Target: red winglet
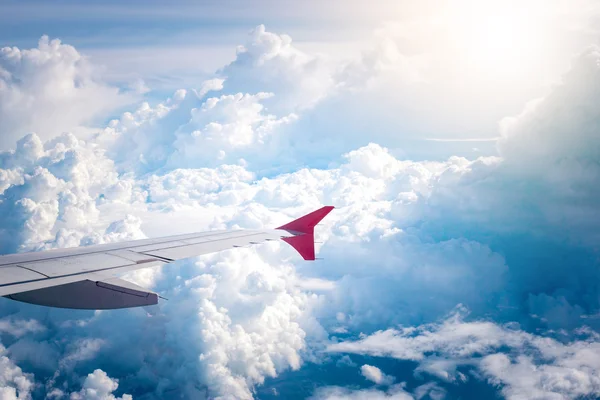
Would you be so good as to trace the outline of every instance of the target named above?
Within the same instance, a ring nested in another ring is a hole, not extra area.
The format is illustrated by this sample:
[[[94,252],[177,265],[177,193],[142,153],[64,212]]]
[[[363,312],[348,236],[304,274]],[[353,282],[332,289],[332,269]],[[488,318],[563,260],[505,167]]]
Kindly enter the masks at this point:
[[[332,206],[325,206],[320,209],[310,213],[276,229],[286,230],[298,235],[295,236],[281,238],[295,249],[296,249],[305,260],[315,260],[314,235],[314,227],[328,214],[335,208]]]

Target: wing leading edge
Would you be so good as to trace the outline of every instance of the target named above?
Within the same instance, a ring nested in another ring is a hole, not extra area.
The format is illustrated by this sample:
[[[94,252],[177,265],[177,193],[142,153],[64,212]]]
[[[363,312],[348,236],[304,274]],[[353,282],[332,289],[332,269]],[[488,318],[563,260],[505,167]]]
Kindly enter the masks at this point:
[[[160,265],[181,259],[259,243],[271,240],[285,240],[306,260],[315,260],[314,237],[314,228],[334,207],[326,206],[278,228],[269,230],[216,231],[82,247],[0,256],[0,295],[14,300],[52,307],[80,309],[117,309],[157,304],[159,295],[117,277],[122,274],[137,269]]]

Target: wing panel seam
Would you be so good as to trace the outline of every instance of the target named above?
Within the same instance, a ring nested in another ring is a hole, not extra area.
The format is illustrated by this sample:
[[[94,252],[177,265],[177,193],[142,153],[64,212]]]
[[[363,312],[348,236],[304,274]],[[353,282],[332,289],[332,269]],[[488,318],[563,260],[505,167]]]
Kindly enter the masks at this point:
[[[21,284],[37,282],[42,281],[49,281],[69,277],[81,275],[91,275],[95,273],[105,271],[122,268],[130,266],[136,264],[132,263],[132,264],[118,266],[99,269],[91,271],[86,271],[63,275],[45,278],[27,280],[25,281],[13,282],[5,284],[0,284],[0,287],[7,287]],[[161,260],[156,260],[159,261]]]
[[[185,239],[175,239],[179,236],[187,236],[187,234],[173,236],[169,241],[145,244],[138,244],[132,245],[130,241],[127,246],[119,246],[121,242],[110,243],[115,245],[115,248],[99,249],[94,251],[71,254],[72,255],[59,255],[51,257],[45,257],[28,261],[25,263],[30,263],[75,257],[93,254],[106,254],[112,251],[119,250],[130,250],[136,247],[150,246],[155,244],[175,242],[185,240]],[[214,234],[210,232],[200,232],[196,234],[188,234],[190,235],[194,235],[193,238],[221,235],[223,234],[222,232]],[[18,265],[20,261],[12,262],[3,262],[0,255],[0,268],[9,266]],[[148,240],[159,240],[162,238],[150,238],[146,239],[142,239],[139,241]],[[82,246],[71,248],[78,250],[83,249],[87,246]],[[227,231],[233,233],[238,232],[238,231]],[[243,230],[239,230],[240,233],[245,231]],[[263,232],[253,234],[263,234]],[[12,256],[15,254],[9,254],[8,256]],[[29,253],[19,253],[22,254],[31,254]],[[237,237],[245,237],[243,236],[234,236]],[[32,252],[30,253],[34,254],[37,252]],[[207,241],[202,243],[208,243]],[[185,238],[190,239],[192,238]]]
[[[253,236],[262,235],[262,233],[254,233],[252,234],[242,235],[231,238],[221,239],[212,240],[199,243],[179,245],[170,247],[163,247],[159,249],[153,250],[146,250],[142,252],[135,251],[135,246],[127,250],[135,252],[139,254],[143,254],[155,257],[157,256],[150,254],[146,254],[149,252],[159,251],[178,248],[182,247],[202,245],[225,240],[237,239],[249,237]],[[184,241],[179,241],[182,242]],[[141,247],[143,246],[138,246]]]
[[[19,264],[16,264],[17,267],[36,273],[43,276],[47,278],[49,278],[51,277],[43,273],[27,267]]]

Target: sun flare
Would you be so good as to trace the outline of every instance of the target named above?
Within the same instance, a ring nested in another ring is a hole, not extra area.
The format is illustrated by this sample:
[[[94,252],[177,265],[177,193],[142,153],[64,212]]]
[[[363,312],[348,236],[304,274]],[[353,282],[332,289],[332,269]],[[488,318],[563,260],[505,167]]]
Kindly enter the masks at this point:
[[[455,7],[449,19],[449,32],[458,51],[462,53],[469,68],[494,76],[508,76],[523,72],[529,68],[534,61],[542,43],[543,19],[541,13],[542,7],[534,7],[529,3],[521,3],[507,2],[499,3],[466,1],[461,7]]]

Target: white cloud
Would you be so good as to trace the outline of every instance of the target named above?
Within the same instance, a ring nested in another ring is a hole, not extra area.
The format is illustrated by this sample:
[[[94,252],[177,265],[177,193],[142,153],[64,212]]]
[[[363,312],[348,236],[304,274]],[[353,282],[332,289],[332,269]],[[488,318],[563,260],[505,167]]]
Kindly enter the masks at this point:
[[[600,392],[600,380],[598,376],[599,366],[596,361],[600,352],[599,343],[576,342],[563,347],[558,346],[547,349],[542,349],[542,356],[550,358],[550,362],[541,363],[532,356],[527,354],[521,355],[511,358],[504,354],[492,354],[487,356],[482,360],[481,369],[491,382],[503,386],[502,393],[509,399],[546,399],[550,398],[565,399],[598,396]]]
[[[97,368],[93,373],[88,374],[83,384],[81,391],[70,394],[70,400],[132,400],[132,395],[125,394],[121,397],[115,397],[112,393],[118,389],[118,380],[111,378],[103,371]]]
[[[600,89],[600,48],[593,46],[582,54],[574,58],[570,70],[564,75],[560,84],[556,85],[548,96],[530,102],[519,116],[505,118],[501,123],[501,138],[498,144],[502,156],[511,162],[527,165],[529,171],[538,172],[537,168],[546,166],[567,155],[575,161],[582,162],[596,156],[590,144],[598,141],[593,121],[598,117],[598,110],[593,106],[597,102]]]
[[[83,141],[70,134],[64,134],[43,144],[37,135],[31,134],[20,140],[16,151],[0,153],[0,158],[9,171],[5,175],[10,179],[2,195],[3,200],[0,204],[0,208],[6,217],[0,224],[0,236],[3,240],[3,252],[20,249],[45,248],[58,245],[69,246],[109,239],[88,239],[86,235],[94,237],[97,232],[98,225],[104,225],[98,207],[108,202],[112,204],[124,201],[128,203],[143,200],[143,195],[131,186],[127,179],[119,178],[112,161],[105,156],[105,151],[92,143]]]
[[[29,333],[43,332],[46,328],[36,320],[32,319],[26,320],[17,320],[10,318],[3,318],[0,322],[0,332],[7,333],[17,338]]]
[[[51,40],[44,35],[40,40],[37,48],[29,49],[20,49],[16,47],[5,47],[0,50],[0,149],[12,148],[16,140],[32,131],[38,132],[45,139],[53,137],[65,131],[77,130],[82,131],[82,127],[108,112],[133,100],[133,98],[120,94],[118,89],[105,84],[98,78],[93,66],[74,47],[63,44],[57,39]]]
[[[25,400],[31,399],[31,393],[34,388],[33,375],[25,373],[17,366],[5,355],[6,351],[4,347],[0,345],[0,398],[8,400],[16,399]]]
[[[441,323],[380,331],[359,340],[331,344],[327,351],[386,357],[416,361],[420,364],[414,374],[427,373],[449,382],[460,382],[468,378],[456,368],[476,367],[492,384],[501,386],[503,395],[510,399],[545,399],[552,398],[561,399],[578,398],[584,396],[598,396],[600,392],[600,380],[596,377],[600,370],[600,365],[597,361],[600,347],[594,334],[585,339],[562,343],[548,336],[538,335],[490,322],[465,322],[460,313],[456,313]]]
[[[189,123],[179,128],[176,134],[177,138],[173,144],[174,150],[167,163],[168,166],[198,167],[207,165],[213,166],[225,163],[235,163],[244,156],[255,151],[263,157],[267,157],[280,149],[280,143],[274,135],[279,127],[292,123],[296,120],[297,116],[293,113],[280,118],[264,112],[263,100],[273,97],[271,93],[260,92],[254,95],[238,93],[234,95],[224,95],[207,99],[200,108],[192,109]],[[254,161],[259,158],[253,157]]]
[[[387,391],[383,391],[371,389],[352,390],[350,389],[339,387],[327,387],[319,388],[316,392],[310,399],[315,400],[385,400],[412,400],[415,398],[404,390],[404,388],[402,384],[393,386]]]
[[[197,96],[192,96],[184,89],[179,89],[169,98],[153,107],[147,102],[142,103],[134,112],[124,112],[120,118],[110,121],[107,127],[94,136],[94,140],[101,144],[108,149],[109,156],[125,171],[140,171],[155,170],[161,167],[165,163],[172,151],[172,144],[175,139],[174,133],[178,126],[189,119],[190,108],[198,101]]]
[[[277,101],[269,103],[275,111],[287,113],[313,106],[320,100],[329,94],[334,84],[333,77],[333,66],[322,57],[307,54],[294,47],[291,36],[284,34],[280,35],[267,31],[264,25],[258,25],[250,34],[246,45],[238,47],[236,59],[231,63],[223,68],[221,72],[225,78],[225,89],[234,91],[255,92],[266,91],[275,93]]]
[[[199,90],[194,92],[200,100],[202,98],[208,93],[214,91],[219,91],[223,89],[223,84],[225,80],[219,78],[215,78],[203,82]]]
[[[366,364],[361,367],[361,374],[368,380],[373,382],[377,384],[385,385],[389,385],[394,381],[393,377],[385,374],[377,367]]]
[[[414,391],[414,395],[417,400],[426,399],[437,400],[441,400],[445,399],[447,394],[446,390],[438,386],[436,382],[430,382],[417,387]]]
[[[468,357],[476,353],[487,353],[504,345],[515,347],[520,347],[525,338],[516,333],[511,335],[505,335],[505,330],[500,326],[490,322],[463,323],[461,313],[467,311],[459,308],[450,318],[438,325],[427,325],[417,328],[408,327],[400,330],[390,329],[383,331],[379,331],[360,340],[336,343],[329,346],[327,351],[336,352],[364,354],[417,361],[423,360],[429,354],[439,351],[455,357]]]
[[[61,368],[68,368],[79,362],[91,359],[99,352],[106,343],[106,341],[102,339],[81,339],[67,345],[68,350],[65,357],[61,361]]]
[[[354,148],[345,145],[340,148],[340,137],[336,136],[337,129],[323,136],[310,127],[297,126],[299,119],[317,104],[327,98],[333,99],[336,93],[342,96],[349,94],[348,89],[360,87],[383,70],[391,69],[394,76],[405,76],[392,68],[402,57],[397,48],[391,41],[378,38],[376,43],[385,42],[385,46],[378,46],[358,61],[359,67],[352,67],[354,60],[340,63],[300,51],[292,45],[290,37],[269,32],[261,25],[251,32],[248,43],[239,49],[236,59],[219,73],[223,76],[204,81],[198,90],[192,89],[196,96],[187,95],[182,88],[170,99],[155,106],[144,102],[135,112],[125,112],[120,119],[115,119],[94,138],[109,149],[109,154],[121,171],[134,171],[141,173],[177,168],[213,167],[224,163],[231,164],[249,165],[255,170],[286,170],[304,162],[321,152],[332,153]],[[331,136],[337,139],[320,147],[314,145],[315,141],[321,141]],[[223,91],[219,97],[205,97],[213,91]],[[338,72],[355,68],[361,71],[348,74]],[[265,160],[278,159],[281,165],[276,166]],[[357,143],[353,140],[346,143]]]

